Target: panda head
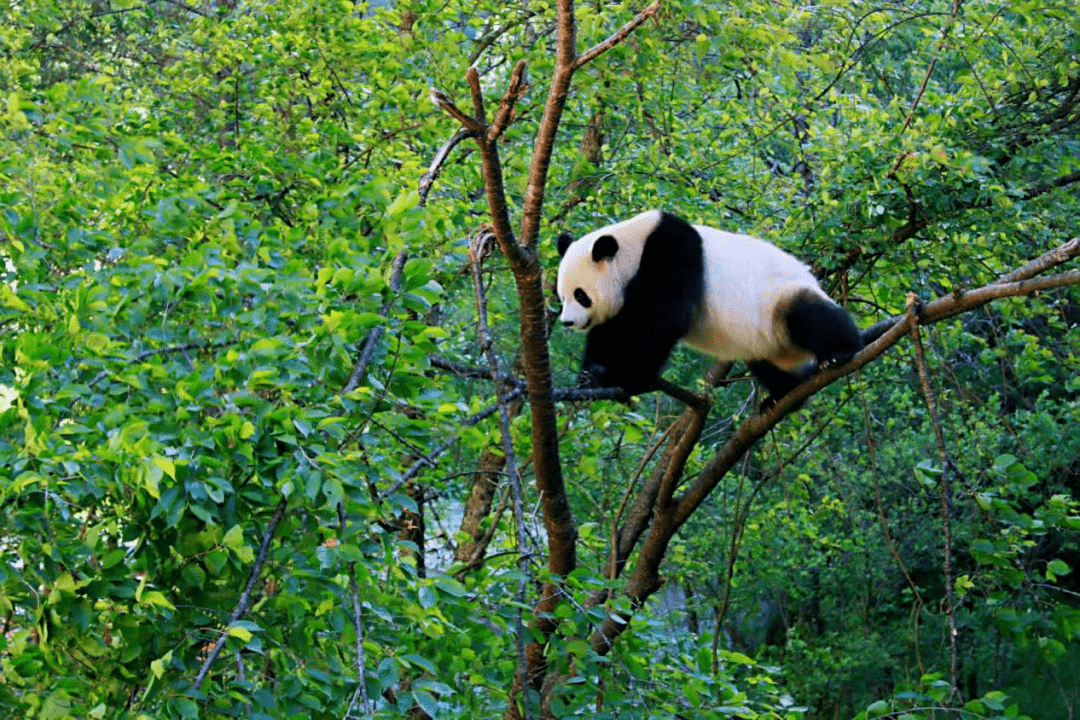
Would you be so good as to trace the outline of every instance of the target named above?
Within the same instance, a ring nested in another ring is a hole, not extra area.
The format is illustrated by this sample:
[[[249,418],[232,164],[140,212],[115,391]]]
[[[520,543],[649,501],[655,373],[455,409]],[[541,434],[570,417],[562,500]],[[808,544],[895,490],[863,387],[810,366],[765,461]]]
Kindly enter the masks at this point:
[[[626,285],[636,275],[646,242],[661,220],[661,212],[653,209],[625,221],[596,230],[575,241],[568,235],[561,235],[558,240],[558,248],[561,258],[557,281],[557,292],[562,305],[560,320],[566,326],[584,332],[611,319],[622,309]]]

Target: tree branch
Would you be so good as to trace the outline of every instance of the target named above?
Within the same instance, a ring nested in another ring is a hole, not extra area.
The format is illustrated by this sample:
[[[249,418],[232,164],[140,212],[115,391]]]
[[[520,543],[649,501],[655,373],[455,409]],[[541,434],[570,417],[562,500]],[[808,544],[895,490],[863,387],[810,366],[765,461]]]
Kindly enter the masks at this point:
[[[574,65],[575,70],[583,66],[605,52],[609,50],[627,37],[647,19],[655,14],[661,6],[661,0],[654,0],[654,2],[641,11],[637,16],[604,41],[594,46],[577,58]]]
[[[429,89],[431,101],[454,118],[468,131],[474,135],[482,135],[486,128],[482,117],[476,118],[468,115],[458,108],[454,102],[443,92],[434,88]]]
[[[512,440],[510,417],[505,398],[511,386],[498,380],[501,374],[487,320],[487,305],[483,287],[481,268],[484,252],[484,235],[481,231],[470,244],[469,255],[474,285],[481,348],[487,358],[492,375],[495,379],[498,397],[500,430],[513,502],[518,556],[517,566],[521,574],[515,600],[517,604],[515,625],[519,667],[518,672],[523,684],[528,672],[525,649],[525,630],[521,608],[525,600],[525,592],[530,579],[529,566],[529,555],[526,551],[525,523],[520,478]],[[521,694],[524,718],[531,718],[528,692]]]
[[[944,588],[946,601],[945,608],[948,625],[950,656],[950,702],[960,701],[958,655],[958,633],[955,614],[956,607],[955,600],[954,575],[952,567],[951,497],[950,476],[953,466],[948,456],[936,398],[932,385],[919,328],[920,323],[917,314],[918,301],[914,293],[909,293],[907,304],[907,313],[918,376],[932,426],[939,455],[941,476],[939,486],[942,519]]]
[[[379,325],[370,331],[363,344],[360,354],[347,382],[339,394],[346,394],[357,388],[364,375],[378,343],[385,331],[385,325]],[[385,318],[391,306],[399,293],[403,268],[408,258],[406,251],[401,251],[396,255],[392,265],[391,277],[389,284],[392,294],[382,307],[379,314]]]
[[[204,662],[193,682],[193,690],[198,691],[206,676],[224,645],[228,636],[230,626],[240,618],[246,612],[251,599],[252,592],[266,561],[269,546],[277,526],[284,514],[288,502],[286,497],[282,496],[271,518],[268,526],[264,533],[257,556],[252,566],[247,582],[237,605]]]
[[[436,467],[436,459],[458,440],[456,432],[446,439],[434,449],[413,463],[392,486],[381,495],[385,497],[395,492],[418,473],[423,466]],[[464,429],[475,425],[494,414],[499,409],[499,401],[461,420],[458,428]],[[517,397],[524,392],[524,388],[515,388],[504,396],[501,400],[505,402]]]
[[[475,136],[475,132],[463,127],[455,133],[439,150],[432,160],[427,171],[421,178],[418,184],[418,191],[420,199],[420,206],[426,205],[428,195],[442,168],[454,147],[466,138]]]
[[[910,314],[892,321],[876,339],[844,365],[817,373],[786,395],[767,412],[751,415],[714,456],[682,495],[665,504],[658,500],[653,521],[625,589],[626,594],[635,606],[639,606],[661,586],[659,567],[671,538],[749,449],[785,416],[803,404],[807,398],[835,380],[860,368],[879,356],[910,332],[915,316]],[[946,295],[924,306],[917,319],[921,325],[946,319],[999,298],[1028,295],[1047,289],[1080,284],[1080,269],[1046,277],[1026,278],[1013,282],[998,281],[978,289]],[[630,618],[609,616],[593,635],[593,647],[599,652],[606,652],[614,639],[628,627]],[[1074,254],[1073,240],[1003,277],[1008,278],[1023,277],[1041,267],[1048,267]]]
[[[511,123],[513,107],[528,88],[523,79],[526,65],[524,60],[519,60],[511,74],[509,86],[496,111],[489,129],[487,138],[488,142],[495,142]]]

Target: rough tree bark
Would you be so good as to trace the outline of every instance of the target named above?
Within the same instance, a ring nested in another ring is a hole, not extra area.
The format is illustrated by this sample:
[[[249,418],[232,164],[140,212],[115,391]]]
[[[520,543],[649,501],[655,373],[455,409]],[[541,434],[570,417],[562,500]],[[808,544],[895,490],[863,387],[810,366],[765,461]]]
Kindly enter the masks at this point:
[[[432,99],[460,123],[478,144],[493,233],[514,275],[520,310],[521,349],[532,423],[533,467],[548,540],[548,571],[562,577],[576,568],[576,527],[567,498],[560,460],[541,268],[537,248],[545,188],[555,141],[574,71],[623,40],[660,7],[657,0],[611,37],[580,56],[576,50],[576,25],[572,0],[557,0],[556,63],[536,138],[523,205],[520,238],[515,237],[509,217],[497,140],[511,122],[511,109],[526,88],[523,83],[524,61],[519,61],[511,74],[509,86],[491,120],[487,119],[478,72],[472,67],[467,73],[474,113],[470,116],[461,110],[443,93],[432,89]],[[543,642],[533,640],[526,650],[528,678],[518,677],[510,694],[515,699],[525,685],[540,693],[546,672]],[[535,625],[545,639],[557,627],[551,618],[561,589],[547,582],[536,605]],[[518,703],[511,702],[506,717],[520,718]]]

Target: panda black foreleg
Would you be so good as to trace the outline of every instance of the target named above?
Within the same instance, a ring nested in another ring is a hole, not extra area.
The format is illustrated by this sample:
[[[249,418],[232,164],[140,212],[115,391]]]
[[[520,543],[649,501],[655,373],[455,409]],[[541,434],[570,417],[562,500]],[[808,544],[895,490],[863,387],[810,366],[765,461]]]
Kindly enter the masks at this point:
[[[848,312],[838,305],[810,292],[803,292],[793,299],[786,314],[786,320],[789,337],[793,344],[810,351],[816,356],[820,369],[844,363],[863,348],[863,343],[858,329]]]
[[[632,395],[641,394],[654,388],[662,369],[678,338],[658,337],[656,333],[645,337],[627,327],[616,318],[591,330],[587,336],[581,370],[578,377],[578,386],[583,388],[620,387]]]

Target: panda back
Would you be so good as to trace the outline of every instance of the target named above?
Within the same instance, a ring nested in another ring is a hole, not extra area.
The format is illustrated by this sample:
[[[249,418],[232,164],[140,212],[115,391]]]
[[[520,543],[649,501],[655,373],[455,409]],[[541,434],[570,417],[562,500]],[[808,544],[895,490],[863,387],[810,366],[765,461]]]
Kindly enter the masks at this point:
[[[799,260],[768,242],[750,236],[731,233],[704,226],[694,226],[703,241],[705,289],[698,315],[684,339],[685,344],[722,360],[753,360],[773,357],[788,350],[790,343],[785,325],[778,316],[786,300],[799,292],[807,291],[827,299],[810,270]]]

